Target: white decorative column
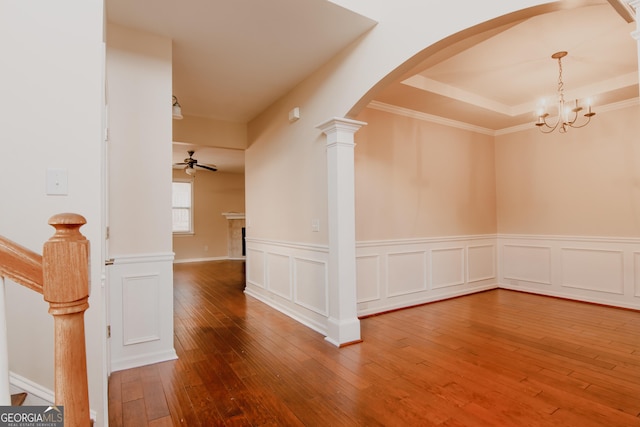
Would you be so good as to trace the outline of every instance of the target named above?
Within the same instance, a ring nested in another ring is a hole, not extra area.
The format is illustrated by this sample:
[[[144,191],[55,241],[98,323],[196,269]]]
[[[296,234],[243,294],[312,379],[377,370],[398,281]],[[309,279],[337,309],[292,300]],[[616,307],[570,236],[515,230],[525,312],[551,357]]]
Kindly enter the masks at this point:
[[[328,266],[329,288],[329,314],[326,340],[337,346],[343,346],[361,341],[360,324],[357,314],[355,237],[354,133],[367,123],[341,118],[334,118],[317,126],[326,135],[327,141],[328,211],[329,262]]]

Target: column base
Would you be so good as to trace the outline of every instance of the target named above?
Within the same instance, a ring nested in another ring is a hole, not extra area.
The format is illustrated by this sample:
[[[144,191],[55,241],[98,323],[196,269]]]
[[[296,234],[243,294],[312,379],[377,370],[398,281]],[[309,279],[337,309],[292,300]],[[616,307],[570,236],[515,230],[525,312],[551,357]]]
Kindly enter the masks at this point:
[[[357,318],[341,320],[333,318],[328,319],[327,335],[324,339],[327,341],[338,347],[343,347],[348,345],[357,343],[362,341],[360,333],[360,320]]]

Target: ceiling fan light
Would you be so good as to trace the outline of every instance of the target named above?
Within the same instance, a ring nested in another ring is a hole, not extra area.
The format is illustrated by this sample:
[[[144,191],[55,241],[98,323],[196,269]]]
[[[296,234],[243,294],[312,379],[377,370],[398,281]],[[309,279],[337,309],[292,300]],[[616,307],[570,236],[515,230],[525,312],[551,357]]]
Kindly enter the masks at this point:
[[[181,111],[181,107],[178,105],[174,105],[172,109],[172,118],[175,119],[179,120],[184,118],[183,117]]]
[[[187,166],[185,167],[185,171],[188,175],[193,176],[197,175],[196,174],[196,170],[193,167]]]
[[[172,107],[172,118],[175,119],[179,120],[183,119],[183,116],[181,112],[181,107],[177,99],[177,97],[173,96],[172,98],[173,102]]]

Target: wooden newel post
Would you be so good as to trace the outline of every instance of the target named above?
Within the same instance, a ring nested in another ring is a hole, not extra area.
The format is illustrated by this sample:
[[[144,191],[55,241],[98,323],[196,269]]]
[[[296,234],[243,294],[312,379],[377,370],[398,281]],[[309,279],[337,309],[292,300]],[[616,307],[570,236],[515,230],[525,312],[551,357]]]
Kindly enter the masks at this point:
[[[50,306],[49,313],[54,317],[55,369],[55,404],[64,406],[65,427],[88,427],[90,423],[84,323],[84,313],[88,307],[89,287],[89,241],[80,233],[79,228],[87,222],[81,215],[67,213],[55,215],[48,221],[56,230],[54,235],[43,245],[43,296]]]

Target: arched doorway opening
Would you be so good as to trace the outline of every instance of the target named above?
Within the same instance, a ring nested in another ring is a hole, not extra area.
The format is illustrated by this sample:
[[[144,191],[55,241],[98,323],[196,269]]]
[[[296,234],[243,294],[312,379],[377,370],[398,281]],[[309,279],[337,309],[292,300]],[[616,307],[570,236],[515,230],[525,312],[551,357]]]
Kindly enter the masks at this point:
[[[619,285],[634,277],[619,277],[616,261],[606,259],[598,240],[605,236],[635,237],[640,235],[633,218],[639,202],[637,191],[627,183],[635,179],[633,132],[623,125],[638,115],[637,44],[629,35],[636,25],[626,22],[607,2],[587,2],[577,6],[559,2],[513,13],[465,30],[424,49],[378,83],[350,112],[349,117],[369,123],[356,134],[355,165],[356,255],[358,315],[368,315],[445,298],[501,287],[623,306],[633,306],[633,292]],[[596,98],[597,122],[563,136],[540,134],[534,125],[536,107],[541,97],[554,94],[558,70],[550,55],[559,50],[569,50],[565,70],[572,96],[583,101],[587,93]],[[580,265],[606,265],[591,272],[617,285],[604,285],[580,274]],[[563,247],[570,247],[585,239],[593,244],[590,251],[567,252]],[[544,250],[528,241],[524,236],[545,240]],[[615,251],[628,252],[627,248],[617,247]]]

